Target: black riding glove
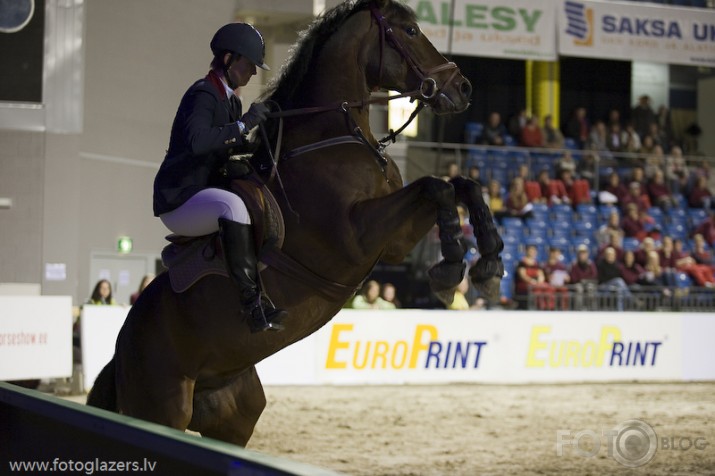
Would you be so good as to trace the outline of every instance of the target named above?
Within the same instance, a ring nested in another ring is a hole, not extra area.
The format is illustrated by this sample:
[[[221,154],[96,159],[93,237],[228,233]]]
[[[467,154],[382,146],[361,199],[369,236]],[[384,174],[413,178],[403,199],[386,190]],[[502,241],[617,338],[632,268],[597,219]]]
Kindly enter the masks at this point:
[[[246,132],[252,129],[260,124],[265,121],[270,110],[264,103],[254,103],[250,106],[249,111],[244,114],[240,120],[246,127]]]

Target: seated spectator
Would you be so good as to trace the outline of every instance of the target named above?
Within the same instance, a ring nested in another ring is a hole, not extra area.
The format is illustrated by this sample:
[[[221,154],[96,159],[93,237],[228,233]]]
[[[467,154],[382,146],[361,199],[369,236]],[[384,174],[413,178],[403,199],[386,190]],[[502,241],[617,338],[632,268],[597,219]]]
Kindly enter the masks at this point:
[[[696,226],[692,234],[693,238],[698,235],[702,235],[705,243],[711,247],[715,246],[715,211],[710,210],[707,218]]]
[[[555,163],[555,172],[557,177],[560,176],[563,171],[567,170],[576,176],[576,169],[578,164],[575,161],[571,152],[567,150],[559,157]]]
[[[628,286],[623,277],[622,267],[617,260],[615,248],[607,247],[604,252],[602,258],[598,261],[597,268],[599,289],[607,291],[611,291],[615,293],[617,298],[617,311],[624,311],[624,300],[630,300],[631,296]]]
[[[689,206],[692,208],[696,208],[711,209],[712,201],[712,195],[708,187],[708,181],[706,176],[702,175],[698,175],[695,181],[694,185],[687,198]]]
[[[485,200],[495,218],[502,218],[506,213],[505,204],[502,195],[501,184],[496,180],[493,179],[489,181],[487,189],[487,200]]]
[[[384,300],[380,295],[380,284],[374,280],[369,280],[364,285],[360,293],[354,297],[351,307],[355,309],[375,309],[386,310],[395,309],[395,305],[392,303]]]
[[[668,237],[664,237],[662,255],[667,245],[673,257],[669,263],[677,268],[672,272],[679,271],[687,273],[699,287],[715,287],[715,276],[712,265],[712,257],[708,260],[706,250],[703,248],[704,242],[701,237],[699,246],[696,241],[694,254],[689,254],[682,250],[682,242],[676,250],[673,240]]]
[[[626,197],[629,193],[628,189],[621,181],[620,177],[618,173],[614,171],[609,175],[607,184],[603,190],[613,195],[616,199],[615,203],[620,205],[625,201]]]
[[[544,139],[542,131],[539,125],[538,117],[532,116],[527,120],[525,125],[520,132],[519,141],[521,146],[536,148],[544,146]]]
[[[676,274],[680,264],[684,264],[684,257],[680,256],[674,252],[673,239],[667,235],[662,238],[662,244],[660,250],[658,250],[660,265],[663,271],[663,279],[667,286],[676,286]]]
[[[666,284],[662,267],[660,265],[660,260],[658,252],[653,250],[646,253],[646,259],[644,267],[644,272],[637,283],[643,286],[665,286]]]
[[[514,294],[519,306],[518,308],[523,310],[528,309],[528,296],[530,291],[534,292],[537,296],[537,308],[542,309],[553,309],[553,296],[552,287],[546,283],[546,278],[543,270],[537,262],[537,248],[533,245],[526,245],[526,253],[519,262],[516,268]]]
[[[393,304],[397,308],[402,308],[401,303],[397,295],[396,288],[394,284],[388,282],[388,283],[383,284],[381,291],[381,298],[385,301]]]
[[[632,122],[628,122],[623,130],[622,135],[623,152],[634,153],[639,153],[642,145],[640,136],[635,129]]]
[[[488,145],[499,146],[505,144],[505,140],[507,133],[506,128],[502,122],[501,115],[497,112],[492,112],[489,116],[484,128],[482,136],[482,143]]]
[[[448,181],[452,179],[461,175],[461,170],[459,166],[456,162],[453,161],[448,163],[446,175],[443,178]]]
[[[587,182],[590,188],[595,188],[595,181],[597,174],[598,163],[600,159],[598,155],[592,152],[589,152],[582,155],[575,170],[574,176],[584,180]]]
[[[663,170],[657,169],[647,186],[647,192],[652,204],[659,207],[665,211],[669,210],[672,207],[677,205],[665,181],[665,176]]]
[[[638,283],[644,273],[644,269],[640,264],[636,262],[634,252],[629,250],[624,252],[622,271],[622,276],[627,285],[632,288],[639,287]]]
[[[612,243],[613,241],[612,235],[618,235],[621,241],[625,234],[620,224],[620,216],[617,210],[613,210],[609,215],[606,223],[600,226],[596,232],[596,239],[600,248],[604,248]]]
[[[546,148],[560,149],[564,149],[564,137],[560,130],[553,126],[553,116],[549,114],[544,117],[543,135],[544,133],[544,144]]]
[[[623,138],[620,124],[616,122],[609,124],[607,128],[606,145],[607,149],[612,152],[619,152],[623,150],[624,146],[622,139]]]
[[[651,205],[650,199],[644,191],[639,181],[632,181],[629,185],[629,193],[619,202],[623,210],[626,211],[629,204],[636,204],[638,211],[647,211],[650,209]]]
[[[151,282],[154,279],[155,275],[150,273],[144,276],[143,277],[138,288],[136,292],[131,294],[130,299],[130,305],[134,305],[143,291]]]
[[[509,190],[508,196],[506,202],[506,208],[509,215],[512,216],[526,218],[532,215],[531,211],[533,207],[526,194],[524,187],[524,180],[519,177],[515,177],[512,181]]]
[[[570,284],[570,276],[566,265],[563,260],[563,255],[560,249],[556,247],[550,247],[547,261],[542,265],[547,283],[553,286],[558,309],[566,310],[570,309],[569,302],[569,291],[565,286]]]
[[[604,122],[598,119],[593,125],[590,130],[589,136],[588,143],[586,147],[589,150],[601,152],[606,152],[609,150],[607,144],[607,132],[606,127]]]
[[[645,237],[642,241],[639,248],[635,253],[636,262],[645,267],[648,259],[648,255],[652,252],[657,252],[656,244],[654,239],[650,237]]]
[[[666,157],[665,172],[666,181],[672,193],[683,193],[686,189],[689,175],[690,175],[688,167],[682,153],[682,149],[678,146],[673,146],[670,151],[670,155]]]
[[[571,116],[566,122],[564,130],[564,135],[569,138],[573,139],[579,149],[583,149],[589,137],[590,127],[587,116],[586,108],[582,107],[577,107],[573,112]]]
[[[549,206],[553,204],[570,203],[570,199],[567,194],[564,184],[561,180],[550,178],[548,170],[542,170],[539,174],[537,179],[540,189],[540,197],[537,203],[545,203]]]
[[[691,255],[697,263],[711,266],[715,266],[715,258],[712,252],[708,247],[708,245],[705,240],[704,236],[700,234],[696,234],[693,239],[693,249]],[[682,240],[678,240],[674,240],[674,244],[676,251],[682,252],[683,245]]]
[[[645,161],[645,165],[643,168],[646,182],[652,178],[657,170],[663,170],[665,165],[665,156],[662,147],[658,145],[656,145],[653,150],[653,152],[647,155]]]
[[[469,288],[469,282],[467,276],[465,276],[458,286],[454,293],[454,298],[452,303],[446,306],[448,310],[469,310],[470,306],[466,296],[468,292]]]
[[[589,183],[583,179],[574,179],[573,175],[569,170],[564,170],[559,177],[566,190],[566,194],[571,205],[575,207],[580,204],[584,204],[591,203],[590,188]]]
[[[577,247],[577,258],[571,265],[569,271],[570,281],[574,287],[574,309],[583,309],[584,305],[584,292],[592,293],[597,287],[598,273],[596,266],[589,256],[589,250],[586,245],[582,244]]]
[[[641,186],[641,191],[645,188],[647,182],[644,167],[640,165],[634,166],[631,170],[630,176],[629,183],[634,182],[638,182]]]
[[[616,254],[616,259],[618,262],[622,262],[624,254],[623,245],[623,235],[619,233],[615,232],[609,234],[609,240],[606,244],[599,246],[596,261],[600,260],[603,256],[606,250],[613,249]]]
[[[621,220],[620,226],[624,233],[624,237],[632,238],[636,238],[641,242],[647,235],[645,224],[641,218],[638,207],[635,203],[628,203],[624,217]]]
[[[517,113],[512,115],[508,120],[507,129],[508,134],[512,137],[517,139],[521,137],[521,132],[526,125],[528,120],[528,116],[526,108],[522,108]]]
[[[645,155],[653,153],[654,149],[656,145],[652,136],[648,135],[641,135],[641,146],[640,153]]]
[[[86,304],[97,305],[115,305],[117,304],[113,296],[111,283],[106,279],[102,279],[97,282],[89,299]]]
[[[469,167],[468,172],[468,178],[477,182],[481,183],[481,173],[479,167],[475,165]]]

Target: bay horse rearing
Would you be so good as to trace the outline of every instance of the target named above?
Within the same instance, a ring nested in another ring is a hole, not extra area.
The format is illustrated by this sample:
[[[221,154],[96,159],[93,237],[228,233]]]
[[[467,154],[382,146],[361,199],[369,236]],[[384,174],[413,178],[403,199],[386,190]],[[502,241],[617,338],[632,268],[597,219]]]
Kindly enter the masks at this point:
[[[371,90],[383,88],[406,93],[427,104],[438,114],[463,112],[469,105],[471,85],[454,64],[448,62],[421,33],[412,9],[394,0],[344,2],[315,21],[302,36],[290,60],[265,96],[285,112],[306,109],[305,115],[284,115],[283,154],[278,160],[279,181],[273,178],[268,183],[285,216],[285,236],[282,251],[319,280],[294,277],[269,265],[261,273],[262,284],[276,306],[288,310],[284,331],[250,334],[235,285],[226,276],[207,275],[183,293],[174,293],[167,272],[156,278],[131,309],[117,339],[115,356],[97,377],[87,404],[245,446],[267,402],[254,364],[321,328],[339,311],[378,261],[400,263],[420,239],[437,223],[444,260],[429,271],[433,288],[447,300],[464,276],[464,244],[456,206],[459,201],[468,208],[482,258],[469,270],[473,283],[487,295],[495,297],[503,271],[499,254],[503,246],[477,183],[460,176],[448,182],[435,177],[424,177],[404,187],[395,162],[379,153],[369,127],[368,107]],[[329,292],[320,288],[320,282],[333,283]],[[338,137],[336,143],[322,141]]]

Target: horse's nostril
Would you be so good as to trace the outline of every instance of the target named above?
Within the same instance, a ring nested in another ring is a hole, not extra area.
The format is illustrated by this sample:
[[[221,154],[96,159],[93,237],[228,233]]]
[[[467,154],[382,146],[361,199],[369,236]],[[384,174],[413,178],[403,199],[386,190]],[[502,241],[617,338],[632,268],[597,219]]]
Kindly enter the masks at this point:
[[[460,86],[460,90],[463,95],[468,98],[471,97],[472,89],[471,83],[467,80],[465,79]]]

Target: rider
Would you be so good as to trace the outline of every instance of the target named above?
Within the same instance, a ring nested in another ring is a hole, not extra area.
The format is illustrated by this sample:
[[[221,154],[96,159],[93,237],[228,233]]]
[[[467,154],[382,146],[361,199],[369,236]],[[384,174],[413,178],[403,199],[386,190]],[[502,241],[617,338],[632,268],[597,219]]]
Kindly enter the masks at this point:
[[[229,178],[237,176],[229,170],[242,162],[229,161],[229,157],[246,149],[248,132],[266,119],[268,107],[261,103],[254,103],[243,116],[238,91],[256,72],[256,66],[269,71],[264,61],[265,45],[262,36],[252,25],[244,23],[231,23],[220,28],[213,37],[210,46],[214,56],[207,76],[193,84],[183,96],[173,123],[168,151],[155,179],[153,204],[154,212],[172,232],[185,236],[201,236],[219,231],[228,273],[239,289],[242,303],[250,313],[249,324],[252,332],[284,329],[280,323],[286,313],[262,299],[258,278],[256,249],[254,245],[250,218],[246,205],[240,197],[227,189]]]

